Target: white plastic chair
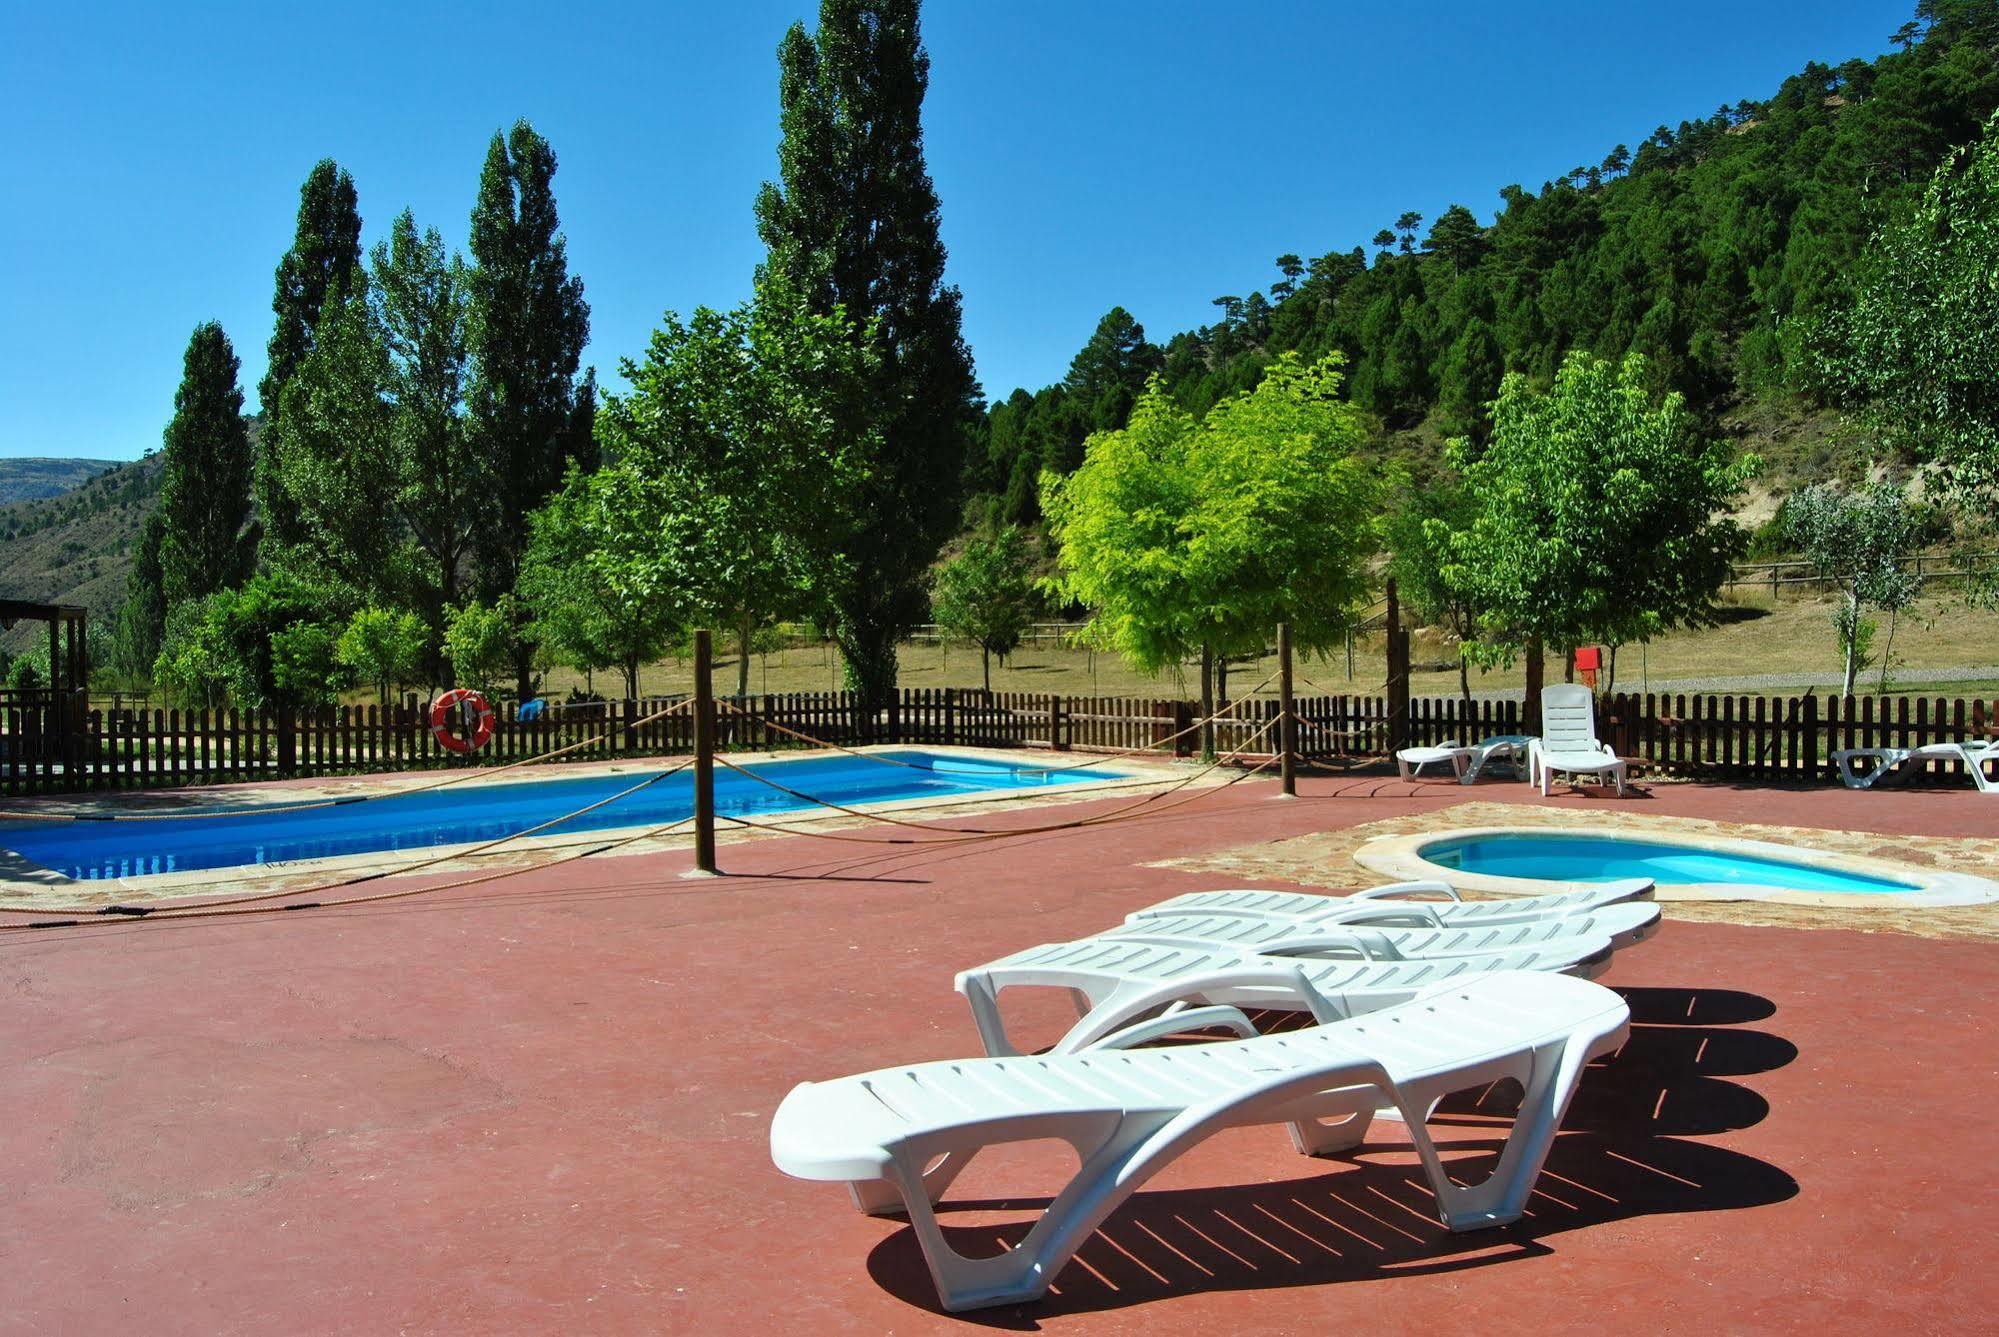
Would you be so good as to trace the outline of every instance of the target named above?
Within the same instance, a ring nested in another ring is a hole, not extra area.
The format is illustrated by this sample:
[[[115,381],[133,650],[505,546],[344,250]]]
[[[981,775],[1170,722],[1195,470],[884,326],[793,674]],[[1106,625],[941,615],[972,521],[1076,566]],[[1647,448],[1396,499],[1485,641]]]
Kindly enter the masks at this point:
[[[1544,688],[1541,694],[1542,732],[1539,740],[1529,750],[1530,777],[1538,780],[1542,795],[1548,795],[1551,776],[1557,774],[1609,776],[1614,782],[1618,796],[1625,795],[1626,763],[1596,737],[1594,699],[1591,689],[1579,684],[1556,684]]]
[[[1401,1114],[1444,1223],[1452,1232],[1502,1225],[1520,1217],[1588,1060],[1621,1044],[1629,1028],[1629,1009],[1616,994],[1585,981],[1538,974],[1493,974],[1433,991],[1391,1011],[1285,1034],[1203,1045],[1134,1050],[1129,1046],[1190,1025],[1249,1025],[1234,1008],[1203,1009],[1108,1035],[1077,1049],[1029,1059],[995,1058],[926,1063],[795,1087],[776,1112],[770,1133],[773,1162],[794,1178],[847,1183],[858,1208],[873,1215],[907,1216],[945,1308],[951,1312],[1038,1299],[1095,1229],[1150,1177],[1213,1133],[1231,1127],[1287,1123],[1300,1153],[1322,1156],[1359,1146],[1384,1101]],[[937,1219],[935,1204],[970,1160],[988,1146],[1056,1138],[1075,1148],[1080,1167],[1019,1242],[998,1256],[971,1259],[953,1250]],[[1505,1077],[1519,1081],[1526,1093],[1493,1172],[1480,1184],[1462,1187],[1448,1175],[1424,1122],[1444,1096]]]

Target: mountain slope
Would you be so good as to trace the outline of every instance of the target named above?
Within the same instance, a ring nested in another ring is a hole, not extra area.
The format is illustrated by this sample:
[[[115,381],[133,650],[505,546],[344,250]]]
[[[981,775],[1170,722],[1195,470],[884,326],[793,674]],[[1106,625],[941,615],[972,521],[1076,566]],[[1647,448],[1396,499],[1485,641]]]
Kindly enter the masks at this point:
[[[156,455],[110,469],[60,496],[0,504],[0,597],[84,605],[107,629],[123,598],[128,556],[160,488],[161,458]],[[24,630],[19,628],[0,639],[0,645],[12,650],[25,649]]]
[[[71,490],[92,478],[119,466],[116,460],[72,458],[23,457],[19,458],[0,458],[0,505],[21,501],[50,498]]]

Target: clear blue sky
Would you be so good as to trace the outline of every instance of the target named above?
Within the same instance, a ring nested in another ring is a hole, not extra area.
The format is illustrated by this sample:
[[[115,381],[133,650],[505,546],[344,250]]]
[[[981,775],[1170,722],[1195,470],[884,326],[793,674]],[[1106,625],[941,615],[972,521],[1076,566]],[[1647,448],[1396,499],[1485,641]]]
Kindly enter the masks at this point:
[[[299,183],[314,160],[331,155],[355,175],[369,245],[405,205],[460,246],[487,138],[523,115],[551,139],[561,159],[556,185],[572,259],[594,310],[590,359],[609,381],[664,311],[740,301],[759,253],[750,203],[776,162],[776,42],[809,0],[588,4],[576,19],[557,6],[496,0],[483,5],[9,4],[0,23],[0,96],[10,147],[0,182],[0,454],[132,457],[159,443],[191,327],[219,318],[238,348],[248,395],[261,375],[275,262],[290,241]],[[991,397],[1055,380],[1105,309],[1126,305],[1156,339],[1212,319],[1211,297],[1268,285],[1274,255],[1352,247],[1411,207],[1431,217],[1457,201],[1490,218],[1501,185],[1542,181],[1725,101],[1766,95],[1806,61],[1875,55],[1914,8],[1912,0],[1685,0],[1647,6],[1595,3],[1358,5],[1302,0],[931,0],[924,33],[933,59],[926,142],[978,374]]]

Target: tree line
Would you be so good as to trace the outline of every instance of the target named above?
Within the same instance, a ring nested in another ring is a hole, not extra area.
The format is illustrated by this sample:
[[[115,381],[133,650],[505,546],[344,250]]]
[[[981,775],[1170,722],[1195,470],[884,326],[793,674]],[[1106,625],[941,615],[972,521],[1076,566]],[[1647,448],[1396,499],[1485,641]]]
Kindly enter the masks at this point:
[[[617,671],[635,695],[641,670],[693,626],[724,627],[747,658],[779,620],[812,622],[838,643],[851,688],[876,705],[895,688],[897,643],[929,614],[992,656],[1010,651],[1044,600],[1089,613],[1088,639],[1152,672],[1199,658],[1205,699],[1226,697],[1229,660],[1256,653],[1280,620],[1305,652],[1329,650],[1357,622],[1386,565],[1417,609],[1458,635],[1466,670],[1524,658],[1535,686],[1544,656],[1705,623],[1746,534],[1726,516],[1757,467],[1721,443],[1675,344],[1646,343],[1614,320],[1664,279],[1609,263],[1620,247],[1661,262],[1698,253],[1753,285],[1779,284],[1801,239],[1861,229],[1809,302],[1751,318],[1725,344],[1739,374],[1764,328],[1786,376],[1854,414],[1990,521],[1998,471],[1991,357],[1995,131],[1942,114],[1891,116],[1929,96],[1963,114],[1999,93],[1966,53],[1993,49],[1999,4],[1925,0],[1903,52],[1839,73],[1841,95],[1811,72],[1725,126],[1689,127],[1510,206],[1490,229],[1461,211],[1430,229],[1406,212],[1367,257],[1282,258],[1274,297],[1225,298],[1222,323],[1154,347],[1127,311],[1107,314],[1060,386],[984,408],[963,338],[920,138],[928,71],[916,0],[823,0],[815,30],[795,25],[778,48],[782,131],[777,172],[753,204],[766,256],[741,307],[666,314],[642,353],[620,360],[624,390],[600,396],[581,360],[589,308],[567,262],[552,186],[555,153],[525,122],[490,144],[463,259],[405,213],[364,260],[354,183],[329,161],[306,179],[295,242],[278,267],[263,418],[245,421],[234,353],[218,326],[196,329],[167,435],[161,507],[142,535],[120,624],[121,657],[180,695],[255,705],[323,703],[348,683],[511,683],[525,699],[548,664]],[[1380,460],[1384,373],[1428,302],[1453,302],[1480,289],[1529,314],[1487,324],[1498,349],[1433,466]],[[1807,162],[1826,168],[1841,135],[1893,120],[1896,173],[1933,158],[1929,136],[1974,141],[1932,174],[1861,191],[1878,214],[1819,223],[1801,186],[1762,251],[1693,226],[1711,215],[1748,227],[1737,191],[1755,153],[1772,191]],[[1808,552],[1867,546],[1839,632],[1847,649],[1897,593],[1880,576],[1914,531],[1858,512],[1878,496],[1802,499],[1787,522]],[[1605,302],[1550,297],[1591,272]],[[1392,328],[1354,314],[1394,310]],[[1655,224],[1686,245],[1653,245]],[[962,551],[933,569],[954,533]]]

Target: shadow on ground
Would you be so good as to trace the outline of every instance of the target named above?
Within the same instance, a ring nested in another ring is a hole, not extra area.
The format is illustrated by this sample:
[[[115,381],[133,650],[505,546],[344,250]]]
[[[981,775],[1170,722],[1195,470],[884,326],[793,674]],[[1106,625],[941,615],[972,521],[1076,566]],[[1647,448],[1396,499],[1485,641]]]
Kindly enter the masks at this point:
[[[1456,1272],[1550,1254],[1559,1234],[1608,1222],[1655,1215],[1732,1210],[1785,1201],[1798,1193],[1797,1182],[1781,1168],[1723,1147],[1682,1139],[1747,1128],[1761,1121],[1770,1109],[1761,1095],[1728,1079],[1782,1068],[1798,1056],[1789,1040],[1742,1026],[1775,1015],[1775,1006],[1758,995],[1723,990],[1631,989],[1633,1028],[1625,1047],[1589,1071],[1568,1112],[1525,1219],[1505,1228],[1452,1235],[1434,1219],[1432,1196],[1395,1123],[1379,1122],[1367,1145],[1288,1179],[1257,1185],[1139,1192],[1113,1215],[1064,1270],[1044,1301],[957,1316],[986,1326],[1031,1330],[1055,1315],[1126,1307],[1179,1294],[1304,1286]],[[1499,1154],[1519,1090],[1502,1085],[1456,1096],[1438,1109],[1431,1126],[1460,1181],[1477,1182]],[[938,1210],[954,1248],[969,1256],[993,1255],[1021,1238],[1047,1198],[945,1201]],[[917,1307],[941,1313],[914,1234],[904,1228],[883,1241],[869,1256],[869,1272],[883,1289]],[[1005,1222],[952,1223],[998,1213],[1014,1215]]]

